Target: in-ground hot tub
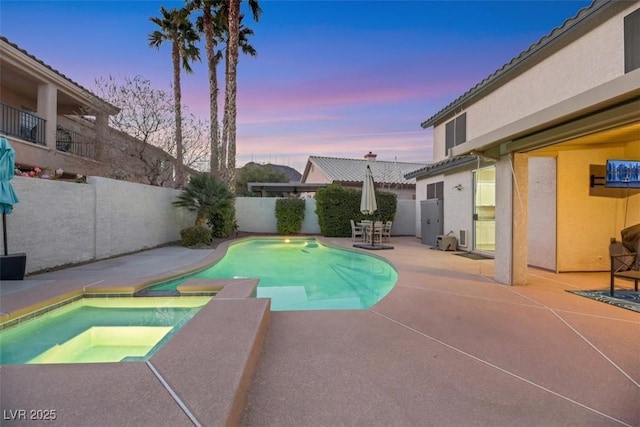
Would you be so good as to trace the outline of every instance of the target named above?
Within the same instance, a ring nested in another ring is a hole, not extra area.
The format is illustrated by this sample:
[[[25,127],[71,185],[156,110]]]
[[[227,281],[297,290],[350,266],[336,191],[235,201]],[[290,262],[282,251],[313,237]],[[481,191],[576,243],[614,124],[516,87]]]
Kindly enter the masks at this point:
[[[211,296],[161,298],[145,297],[83,298],[50,310],[44,309],[35,314],[28,315],[12,321],[10,327],[5,325],[0,333],[0,364],[94,363],[101,362],[146,361],[205,305],[211,300]]]

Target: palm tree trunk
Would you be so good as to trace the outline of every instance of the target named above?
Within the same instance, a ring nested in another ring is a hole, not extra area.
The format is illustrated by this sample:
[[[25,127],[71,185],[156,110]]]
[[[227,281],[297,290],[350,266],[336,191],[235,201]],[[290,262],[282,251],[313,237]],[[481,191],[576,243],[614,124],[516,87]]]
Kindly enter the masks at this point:
[[[237,72],[238,58],[239,36],[240,10],[240,0],[229,0],[229,7],[228,23],[229,33],[229,43],[227,47],[228,54],[227,79],[227,84],[225,98],[225,113],[227,113],[227,145],[228,149],[227,156],[227,175],[230,191],[235,192],[236,140],[236,116]]]
[[[178,44],[174,42],[172,46],[172,57],[174,76],[174,89],[175,117],[175,123],[176,127],[175,131],[176,147],[176,158],[177,162],[176,167],[176,188],[182,188],[184,184],[183,175],[183,152],[182,135],[181,104],[181,85],[180,76],[181,72],[180,63],[180,53]]]
[[[205,35],[205,45],[207,53],[210,97],[210,148],[211,152],[210,163],[210,171],[215,177],[220,177],[220,147],[219,134],[218,111],[218,89],[217,74],[215,56],[215,48],[213,30],[213,20],[211,6],[206,6],[203,10],[203,23]]]

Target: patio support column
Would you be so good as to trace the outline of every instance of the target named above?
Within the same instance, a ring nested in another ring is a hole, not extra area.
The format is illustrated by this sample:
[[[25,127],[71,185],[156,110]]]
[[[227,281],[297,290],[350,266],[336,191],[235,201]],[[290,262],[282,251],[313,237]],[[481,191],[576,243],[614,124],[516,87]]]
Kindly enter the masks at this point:
[[[496,169],[496,187],[495,192],[496,196],[495,229],[495,279],[501,283],[511,285],[513,284],[512,276],[513,268],[513,223],[512,219],[513,197],[513,186],[511,162],[511,155],[504,155],[495,163]]]
[[[94,144],[95,146],[95,150],[96,160],[102,160],[102,156],[104,152],[105,144],[107,143],[108,123],[109,115],[104,113],[97,113],[95,116],[95,129],[96,131]]]
[[[528,188],[529,184],[528,175],[528,170],[529,156],[524,153],[514,153],[513,156],[513,212],[513,243],[512,247],[513,261],[512,284],[517,285],[523,285],[527,283],[528,263]]]
[[[496,239],[495,262],[495,279],[501,283],[511,285],[522,285],[527,283],[528,237],[527,199],[528,191],[528,155],[516,153],[503,156],[496,163]]]
[[[37,92],[37,112],[38,116],[46,120],[45,131],[45,145],[52,150],[56,150],[56,138],[57,116],[57,87],[52,84],[49,83],[45,84],[39,84]]]

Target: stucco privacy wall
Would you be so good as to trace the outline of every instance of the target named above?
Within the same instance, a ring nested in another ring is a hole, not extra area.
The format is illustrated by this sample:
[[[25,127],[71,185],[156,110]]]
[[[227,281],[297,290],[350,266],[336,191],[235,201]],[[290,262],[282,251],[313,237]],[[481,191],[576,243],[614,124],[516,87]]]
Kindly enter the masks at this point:
[[[236,199],[236,218],[238,225],[240,231],[268,233],[277,233],[277,225],[275,215],[275,205],[277,198],[269,198],[240,197]],[[415,235],[415,201],[411,200],[398,200],[396,216],[392,228],[392,235]],[[316,206],[315,199],[308,197],[305,201],[305,218],[302,225],[301,233],[306,234],[320,234],[320,229],[316,212]]]
[[[6,216],[8,253],[19,253],[23,252],[27,254],[26,272],[37,271],[54,266],[91,260],[95,257],[95,187],[88,185],[30,178],[14,177],[12,184],[20,202],[14,205],[13,213]]]
[[[178,190],[95,177],[89,177],[89,184],[95,188],[96,194],[95,214],[96,218],[96,258],[103,258],[156,246],[169,242],[180,240],[180,229],[194,225],[193,215],[188,213],[184,210],[175,208],[170,205],[181,191]]]
[[[629,6],[601,25],[571,43],[534,66],[529,67],[523,73],[472,105],[467,110],[467,140],[473,139],[499,127],[503,126],[614,79],[624,74],[624,64],[623,17],[637,9],[639,4],[629,2]],[[514,96],[514,94],[527,94],[523,96]]]
[[[19,199],[11,215],[7,215],[7,236],[9,253],[27,252],[27,273],[63,265],[98,259],[160,245],[180,239],[179,230],[194,223],[193,215],[173,208],[171,204],[179,190],[148,186],[104,178],[90,177],[88,184],[82,184],[31,178],[14,177],[12,183]]]

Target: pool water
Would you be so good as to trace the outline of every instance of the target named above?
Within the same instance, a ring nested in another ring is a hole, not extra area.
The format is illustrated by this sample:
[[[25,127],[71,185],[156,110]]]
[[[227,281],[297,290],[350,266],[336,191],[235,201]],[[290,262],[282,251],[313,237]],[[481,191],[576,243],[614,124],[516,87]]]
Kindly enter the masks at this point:
[[[209,301],[212,297],[178,297],[172,298],[124,297],[122,298],[84,298],[65,305],[33,319],[27,320],[0,332],[0,364],[94,363],[99,362],[146,361],[160,348]]]
[[[271,297],[271,309],[275,311],[296,310],[368,309],[388,294],[397,281],[397,272],[389,263],[377,257],[353,251],[334,248],[323,245],[314,239],[253,239],[231,245],[223,258],[211,267],[187,277],[152,286],[151,290],[172,290],[190,278],[208,278],[212,279],[237,278],[259,278],[257,297]]]

